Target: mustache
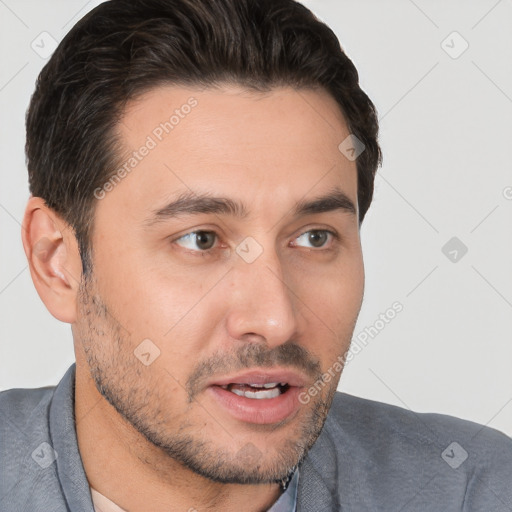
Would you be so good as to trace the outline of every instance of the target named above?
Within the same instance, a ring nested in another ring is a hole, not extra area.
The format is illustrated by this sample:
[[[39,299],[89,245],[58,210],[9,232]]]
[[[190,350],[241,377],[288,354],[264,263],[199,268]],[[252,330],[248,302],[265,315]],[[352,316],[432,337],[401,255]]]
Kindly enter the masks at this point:
[[[322,374],[319,360],[312,355],[307,349],[295,343],[286,343],[269,350],[262,344],[251,343],[239,347],[234,352],[229,354],[217,352],[197,365],[187,380],[186,385],[189,401],[191,402],[204,386],[205,382],[215,375],[220,375],[254,367],[270,368],[280,366],[297,369],[309,376],[313,380],[317,380]]]

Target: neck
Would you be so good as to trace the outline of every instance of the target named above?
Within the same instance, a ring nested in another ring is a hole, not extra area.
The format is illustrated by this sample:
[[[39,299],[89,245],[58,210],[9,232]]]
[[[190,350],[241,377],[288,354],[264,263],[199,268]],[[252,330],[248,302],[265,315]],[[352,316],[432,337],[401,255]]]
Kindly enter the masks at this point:
[[[75,391],[75,413],[78,445],[89,485],[122,508],[134,512],[160,512],[206,510],[230,512],[243,510],[256,512],[268,510],[280,495],[281,491],[279,484],[244,485],[240,484],[223,484],[209,480],[195,473],[173,459],[149,441],[124,420],[96,389],[84,361],[80,362],[77,357]]]

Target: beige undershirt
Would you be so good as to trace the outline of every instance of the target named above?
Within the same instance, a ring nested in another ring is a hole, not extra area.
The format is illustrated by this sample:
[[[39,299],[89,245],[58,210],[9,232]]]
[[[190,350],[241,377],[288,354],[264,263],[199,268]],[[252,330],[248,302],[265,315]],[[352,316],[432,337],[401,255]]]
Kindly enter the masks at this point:
[[[97,491],[91,487],[90,488],[95,512],[126,512],[126,511],[107,498]]]

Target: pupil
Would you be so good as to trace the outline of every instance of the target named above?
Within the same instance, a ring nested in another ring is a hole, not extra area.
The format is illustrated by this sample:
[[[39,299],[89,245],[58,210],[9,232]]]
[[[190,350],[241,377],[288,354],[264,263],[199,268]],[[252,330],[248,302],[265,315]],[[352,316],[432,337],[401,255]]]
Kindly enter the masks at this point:
[[[197,233],[196,234],[196,242],[199,248],[207,250],[211,248],[212,247],[214,242],[214,238],[213,233],[205,232],[199,232]]]
[[[326,240],[327,233],[320,231],[312,231],[310,234],[309,238],[312,245],[316,247],[321,246],[325,243],[325,238]]]

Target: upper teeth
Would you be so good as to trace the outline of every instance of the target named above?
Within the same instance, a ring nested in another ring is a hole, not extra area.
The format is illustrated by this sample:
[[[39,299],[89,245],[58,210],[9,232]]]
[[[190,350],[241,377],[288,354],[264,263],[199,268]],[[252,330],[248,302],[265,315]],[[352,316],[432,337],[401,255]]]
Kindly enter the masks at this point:
[[[274,398],[280,395],[282,391],[277,387],[270,389],[262,389],[261,387],[259,391],[244,391],[236,388],[232,388],[231,391],[239,396],[242,396],[247,398],[260,399],[265,399]]]
[[[282,387],[286,385],[286,383],[280,383],[275,382],[271,383],[258,384],[252,383],[236,383],[220,386],[224,389],[229,390],[239,396],[242,396],[247,398],[266,399],[277,397],[282,393],[280,386]],[[255,391],[248,390],[247,387],[255,388]],[[244,385],[246,389],[241,389]]]
[[[283,386],[283,387],[287,384],[284,382],[280,382],[282,383],[271,383],[261,384],[247,383],[247,385],[252,387],[259,388],[264,388],[268,389],[273,388],[279,386]],[[229,385],[221,385],[222,388],[227,389]]]
[[[275,387],[279,385],[279,383],[268,383],[264,384],[248,384],[252,387],[254,387],[261,388],[262,387],[267,389]]]

